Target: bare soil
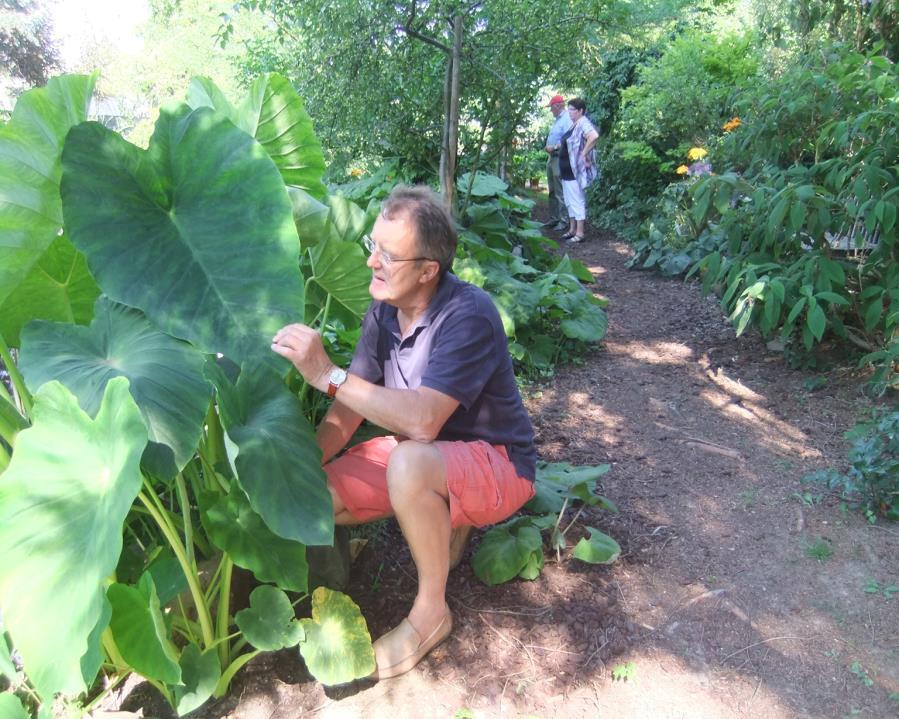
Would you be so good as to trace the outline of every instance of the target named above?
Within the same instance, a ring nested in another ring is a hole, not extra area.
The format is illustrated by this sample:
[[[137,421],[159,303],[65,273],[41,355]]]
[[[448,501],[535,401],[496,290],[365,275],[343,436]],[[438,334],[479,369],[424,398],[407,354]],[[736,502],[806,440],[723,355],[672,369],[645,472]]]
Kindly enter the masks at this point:
[[[605,567],[550,557],[539,579],[489,588],[477,581],[466,561],[450,575],[448,597],[456,621],[454,634],[414,671],[394,680],[326,690],[310,678],[295,650],[258,657],[237,675],[230,695],[197,711],[205,719],[287,719],[295,717],[449,718],[466,708],[476,717],[754,718],[801,719],[899,717],[899,594],[865,592],[866,586],[899,586],[899,525],[880,522],[874,526],[830,497],[804,504],[800,477],[814,469],[845,464],[844,432],[867,405],[859,379],[846,370],[830,369],[820,390],[807,389],[812,373],[793,370],[756,335],[737,338],[713,298],[703,298],[696,286],[624,268],[630,249],[611,235],[592,232],[587,243],[567,249],[592,269],[596,293],[611,300],[609,335],[579,363],[558,369],[555,379],[529,390],[527,399],[543,459],[581,464],[612,464],[601,488],[621,512],[585,512],[578,524],[595,526],[617,538],[623,549],[619,562]],[[357,559],[350,594],[360,605],[375,638],[399,622],[407,611],[415,592],[414,565],[395,523],[386,523]],[[155,717],[171,713],[144,685],[121,697],[119,708]],[[613,669],[630,666],[630,678],[613,680]],[[574,539],[586,533],[576,525]]]

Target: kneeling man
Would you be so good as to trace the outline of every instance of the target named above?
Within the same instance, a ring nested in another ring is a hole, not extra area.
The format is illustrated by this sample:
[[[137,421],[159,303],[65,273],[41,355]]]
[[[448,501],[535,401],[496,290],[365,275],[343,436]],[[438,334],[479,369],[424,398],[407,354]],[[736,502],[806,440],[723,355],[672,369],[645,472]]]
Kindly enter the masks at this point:
[[[500,317],[487,293],[449,273],[457,243],[453,222],[443,202],[428,187],[397,187],[385,201],[366,244],[371,254],[367,262],[372,274],[369,290],[373,301],[363,321],[362,334],[348,371],[333,366],[315,330],[298,323],[282,328],[273,339],[272,350],[290,360],[309,384],[336,399],[317,431],[338,524],[355,524],[395,515],[409,545],[418,575],[418,593],[406,620],[374,643],[378,678],[384,679],[407,672],[451,632],[452,618],[444,595],[451,563],[451,540],[457,562],[471,527],[492,524],[507,518],[532,497],[536,457],[532,427],[518,390]],[[335,460],[364,418],[394,433],[356,445]]]

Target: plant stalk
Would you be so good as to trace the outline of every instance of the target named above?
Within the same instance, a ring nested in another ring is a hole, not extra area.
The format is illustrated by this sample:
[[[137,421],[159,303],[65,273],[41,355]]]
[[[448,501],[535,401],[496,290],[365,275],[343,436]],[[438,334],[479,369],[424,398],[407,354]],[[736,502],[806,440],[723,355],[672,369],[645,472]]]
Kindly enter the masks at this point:
[[[227,668],[223,673],[220,678],[213,693],[213,697],[218,698],[222,697],[227,691],[231,681],[236,673],[251,660],[260,653],[260,650],[256,650],[242,655],[236,658]]]
[[[217,640],[223,640],[227,637],[230,624],[230,594],[232,578],[233,562],[226,552],[223,556],[221,567],[221,575],[218,608],[217,607],[216,636]],[[229,641],[223,641],[218,647],[219,656],[222,668],[227,666],[230,658]]]
[[[196,561],[194,552],[193,533],[193,529],[191,515],[191,509],[185,481],[183,475],[179,472],[176,477],[176,486],[183,519],[184,528],[184,541],[188,560],[194,572],[196,572]]]
[[[172,549],[185,575],[197,612],[203,637],[205,648],[210,646],[216,641],[209,609],[197,576],[189,561],[185,550],[177,533],[164,515],[159,510],[145,492],[141,491],[138,495],[138,499],[142,502],[159,527]]]
[[[213,469],[219,462],[227,459],[227,454],[224,441],[224,433],[216,407],[214,399],[212,400],[206,415],[206,426],[207,430],[206,447],[208,454],[206,458]]]

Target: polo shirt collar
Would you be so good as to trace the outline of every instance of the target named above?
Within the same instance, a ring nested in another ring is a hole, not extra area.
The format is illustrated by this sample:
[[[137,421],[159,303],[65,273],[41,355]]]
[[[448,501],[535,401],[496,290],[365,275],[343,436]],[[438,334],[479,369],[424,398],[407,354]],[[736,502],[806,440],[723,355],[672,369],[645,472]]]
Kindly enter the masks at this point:
[[[413,336],[416,332],[430,324],[433,318],[447,303],[461,282],[455,275],[448,271],[441,280],[435,293],[422,316],[411,329],[409,336]],[[384,316],[384,327],[397,336],[401,336],[397,316],[398,310],[395,306],[387,305]]]

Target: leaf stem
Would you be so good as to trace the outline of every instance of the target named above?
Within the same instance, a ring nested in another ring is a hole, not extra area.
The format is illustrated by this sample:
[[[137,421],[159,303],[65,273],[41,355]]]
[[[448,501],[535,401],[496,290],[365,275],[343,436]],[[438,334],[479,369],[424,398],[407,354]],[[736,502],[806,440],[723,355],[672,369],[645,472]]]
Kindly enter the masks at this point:
[[[236,658],[227,668],[222,674],[213,693],[214,698],[221,698],[227,691],[231,681],[236,673],[245,665],[259,654],[261,650],[256,650],[242,655]]]
[[[216,637],[219,642],[227,636],[230,625],[230,595],[233,567],[233,562],[226,552],[222,560],[219,599],[216,624]],[[229,645],[228,641],[223,641],[218,647],[221,666],[226,666],[230,658]]]
[[[586,505],[582,505],[575,514],[571,521],[567,526],[562,532],[562,536],[565,536],[570,529],[586,507]]]
[[[193,529],[191,515],[191,509],[185,481],[181,471],[176,476],[176,485],[181,512],[183,519],[184,540],[186,550],[187,558],[193,571],[196,572],[196,561],[194,552],[193,533]]]
[[[24,380],[14,360],[3,336],[0,333],[0,357],[10,377],[10,379],[21,403],[22,408],[27,416],[31,418],[33,403],[32,398],[24,382]]]
[[[211,616],[195,570],[190,565],[186,552],[176,531],[164,515],[154,504],[153,500],[142,491],[138,495],[138,499],[142,502],[159,527],[172,549],[183,570],[196,607],[205,646],[210,646],[215,640]],[[151,496],[157,499],[148,485]]]

